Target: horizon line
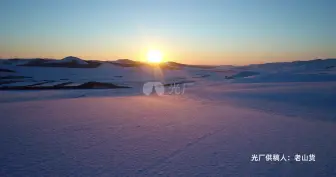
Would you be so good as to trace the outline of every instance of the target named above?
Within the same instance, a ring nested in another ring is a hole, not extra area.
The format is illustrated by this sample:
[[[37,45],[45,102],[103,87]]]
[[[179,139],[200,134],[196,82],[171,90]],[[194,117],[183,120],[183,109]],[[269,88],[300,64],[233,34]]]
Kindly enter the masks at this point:
[[[171,60],[167,60],[162,62],[162,63],[173,62],[180,64],[192,65],[207,66],[239,66],[256,65],[260,64],[277,63],[290,63],[304,61],[324,60],[332,59],[336,59],[336,57],[332,57],[322,58],[317,57],[313,59],[301,60],[283,61],[275,61],[255,63],[241,64],[194,64],[179,62]],[[62,58],[58,58],[42,57],[28,57],[26,58],[22,57],[18,57],[4,58],[0,57],[0,60],[4,60],[19,59],[25,60],[42,59],[61,60],[68,57],[73,57],[78,58],[82,60],[89,61],[94,61],[111,62],[121,60],[129,60],[139,62],[147,63],[146,61],[136,60],[137,59],[123,58],[114,59],[109,60],[91,59],[86,59],[79,57],[70,55]]]

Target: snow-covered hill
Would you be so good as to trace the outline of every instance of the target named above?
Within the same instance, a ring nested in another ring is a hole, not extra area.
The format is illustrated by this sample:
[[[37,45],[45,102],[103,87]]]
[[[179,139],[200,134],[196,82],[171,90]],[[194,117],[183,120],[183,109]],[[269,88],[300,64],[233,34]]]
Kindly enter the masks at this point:
[[[66,90],[23,92],[0,91],[0,109],[2,121],[0,125],[1,132],[0,137],[1,145],[0,176],[134,176],[138,177],[159,176],[270,176],[308,177],[319,176],[326,177],[335,176],[336,140],[335,108],[336,94],[334,90],[336,83],[306,84],[301,83],[291,84],[221,84],[198,84],[185,90],[184,95],[144,96],[140,90]],[[261,154],[261,160],[253,161],[252,156]],[[270,154],[272,160],[266,160],[265,156]],[[314,154],[314,159],[304,157]]]
[[[317,60],[281,63],[271,63],[255,65],[241,66],[230,66],[208,67],[193,65],[186,65],[173,62],[168,62],[156,66],[127,59],[118,60],[114,62],[105,61],[88,61],[75,57],[67,57],[61,60],[41,59],[25,60],[19,59],[2,61],[0,65],[1,70],[0,88],[15,86],[19,83],[24,86],[26,81],[28,86],[33,82],[43,87],[41,83],[50,82],[56,85],[63,81],[62,88],[74,83],[83,84],[87,82],[100,82],[125,85],[132,87],[132,85],[150,81],[159,81],[167,84],[175,82],[192,81],[199,83],[203,82],[244,83],[283,82],[315,82],[336,81],[336,59]],[[5,72],[7,69],[14,72]]]
[[[66,57],[60,60],[51,61],[48,63],[74,63],[83,65],[87,65],[88,63],[85,61],[77,57],[69,56],[67,57]]]

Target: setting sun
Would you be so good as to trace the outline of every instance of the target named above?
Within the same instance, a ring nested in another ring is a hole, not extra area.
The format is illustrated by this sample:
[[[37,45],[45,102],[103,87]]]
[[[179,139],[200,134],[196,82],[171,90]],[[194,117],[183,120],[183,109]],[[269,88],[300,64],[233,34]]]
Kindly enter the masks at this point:
[[[149,50],[147,53],[147,58],[148,62],[154,63],[158,63],[162,62],[163,57],[162,53],[158,50]]]

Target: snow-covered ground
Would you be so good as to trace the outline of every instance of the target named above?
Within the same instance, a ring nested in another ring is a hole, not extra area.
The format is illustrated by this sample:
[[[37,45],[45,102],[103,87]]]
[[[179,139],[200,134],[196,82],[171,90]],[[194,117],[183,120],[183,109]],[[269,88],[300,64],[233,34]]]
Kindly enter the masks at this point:
[[[0,110],[1,114],[0,135],[0,176],[182,176],[296,176],[336,176],[336,123],[336,82],[334,73],[332,69],[323,70],[326,74],[320,74],[321,67],[305,70],[287,66],[291,70],[281,71],[268,70],[261,66],[250,68],[231,68],[227,71],[220,68],[208,69],[186,68],[179,70],[164,70],[159,78],[166,82],[193,80],[193,84],[187,86],[183,94],[169,93],[173,86],[166,86],[164,96],[155,95],[147,96],[143,94],[143,83],[157,79],[156,71],[149,68],[124,68],[105,63],[98,68],[50,68],[2,66],[0,67],[15,70],[17,75],[23,75],[38,80],[53,80],[56,84],[61,81],[78,83],[95,80],[130,84],[132,88],[124,89],[21,91],[0,91]],[[253,161],[253,155],[272,156],[271,160],[264,157],[259,161]],[[287,159],[276,160],[278,155]],[[309,156],[308,161],[302,157]],[[299,74],[303,77],[293,77]]]

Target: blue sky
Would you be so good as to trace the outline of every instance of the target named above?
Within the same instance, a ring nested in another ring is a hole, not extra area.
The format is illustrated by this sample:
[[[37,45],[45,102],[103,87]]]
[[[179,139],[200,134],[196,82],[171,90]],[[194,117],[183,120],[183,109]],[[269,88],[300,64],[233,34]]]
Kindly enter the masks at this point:
[[[244,0],[227,1],[223,0],[158,0],[154,1],[130,0],[117,1],[113,0],[60,0],[56,1],[36,0],[1,0],[0,5],[0,58],[17,57],[27,58],[32,57],[61,58],[72,55],[88,59],[114,60],[120,58],[129,58],[139,60],[144,60],[147,49],[157,49],[164,53],[165,60],[169,60],[187,63],[206,64],[241,64],[312,59],[318,57],[336,57],[336,2],[332,0]]]

